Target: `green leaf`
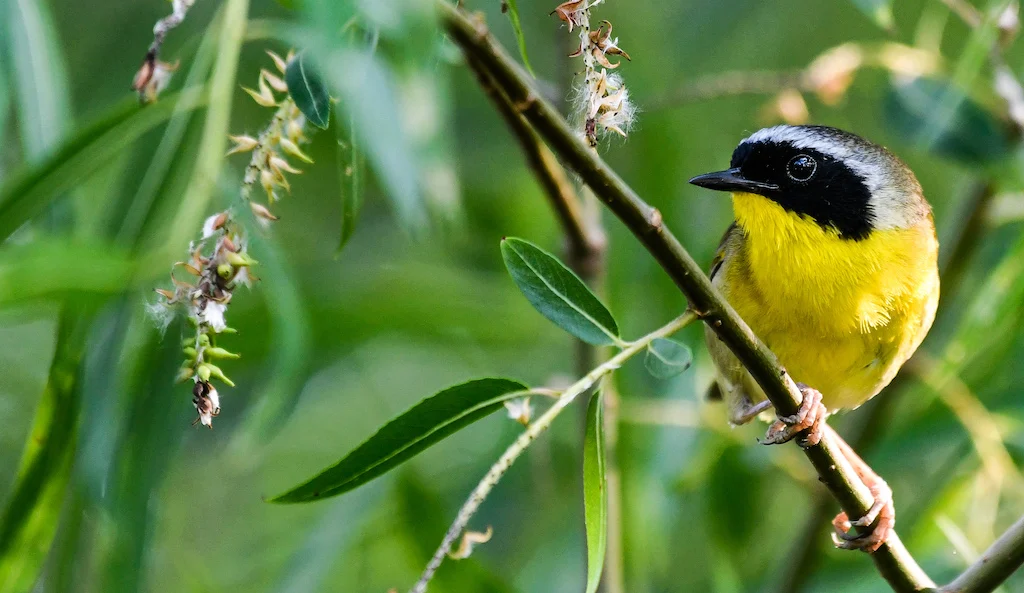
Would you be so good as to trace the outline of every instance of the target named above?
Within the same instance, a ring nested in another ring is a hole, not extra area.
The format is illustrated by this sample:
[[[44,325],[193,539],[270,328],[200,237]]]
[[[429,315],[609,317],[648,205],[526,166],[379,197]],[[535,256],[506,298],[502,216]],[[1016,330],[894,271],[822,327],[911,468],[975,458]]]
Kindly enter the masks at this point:
[[[879,27],[887,31],[893,31],[895,26],[894,18],[892,8],[893,0],[852,0],[854,4],[859,9]]]
[[[379,431],[337,463],[306,482],[268,501],[278,503],[312,502],[347,492],[389,471],[439,441],[478,420],[503,407],[503,402],[520,396],[528,387],[516,381],[498,378],[486,378],[472,381],[448,388],[422,401],[401,415],[384,425]]]
[[[536,77],[528,58],[526,41],[521,24],[516,0],[507,0],[508,14],[518,45],[523,62],[526,69],[532,76]]]
[[[38,577],[57,530],[58,522],[72,472],[76,446],[79,410],[81,405],[80,386],[76,374],[85,340],[84,331],[88,321],[64,314],[60,321],[56,351],[45,389],[35,414],[32,430],[27,440],[16,482],[0,521],[0,593],[14,593],[31,590]]]
[[[71,137],[43,161],[13,178],[0,189],[0,240],[5,239],[23,224],[44,210],[48,204],[65,192],[75,187],[87,177],[105,165],[115,155],[145,133],[167,120],[178,106],[184,109],[196,109],[206,102],[200,89],[192,89],[177,95],[167,96],[154,104],[141,109],[134,98],[128,99]]]
[[[364,160],[355,130],[356,123],[350,114],[347,138],[346,142],[342,126],[336,125],[338,147],[337,151],[338,173],[340,185],[341,213],[341,221],[339,243],[336,253],[341,251],[354,234],[356,221],[361,210],[363,201],[362,184]]]
[[[598,391],[591,398],[587,413],[583,468],[584,498],[588,564],[586,593],[595,593],[600,582],[607,544],[607,495],[602,392]]]
[[[615,319],[600,301],[578,277],[554,256],[529,242],[518,238],[504,238],[501,243],[501,250],[506,267],[514,281],[533,306],[543,315],[563,329],[585,342],[595,345],[608,345],[620,342],[618,329]]]
[[[326,129],[329,123],[330,113],[330,97],[321,76],[307,57],[306,51],[298,55],[288,64],[285,74],[285,81],[288,87],[289,93],[300,110],[310,122],[322,129]]]
[[[7,38],[7,53],[11,61],[16,103],[23,147],[31,162],[37,162],[49,154],[64,136],[69,122],[67,75],[58,32],[54,26],[47,3],[30,0],[10,0],[0,11],[0,40]]]
[[[410,141],[397,116],[400,112],[393,76],[384,63],[369,50],[340,50],[333,54],[327,74],[332,87],[341,98],[340,107],[346,111],[355,125],[353,131],[357,137],[362,151],[386,191],[402,226],[414,235],[422,232],[428,225],[427,210],[419,186],[420,165],[412,150]]]
[[[43,238],[27,244],[10,246],[0,250],[0,307],[18,303],[76,294],[115,294],[130,289],[134,283],[145,283],[147,279],[133,277],[137,267],[128,253],[107,244],[76,242]]]
[[[665,379],[670,378],[683,372],[691,366],[693,358],[692,352],[687,345],[678,341],[666,338],[656,338],[648,346],[645,358],[645,365],[650,374],[659,379]]]
[[[918,144],[942,157],[975,165],[1002,159],[1011,152],[1013,144],[1007,127],[989,112],[965,96],[963,92],[948,81],[924,78],[916,78],[909,82],[893,84],[884,101],[884,111],[888,124],[911,143]],[[948,96],[960,97],[953,102],[954,110],[943,128],[941,122],[935,120],[936,114],[946,105]]]

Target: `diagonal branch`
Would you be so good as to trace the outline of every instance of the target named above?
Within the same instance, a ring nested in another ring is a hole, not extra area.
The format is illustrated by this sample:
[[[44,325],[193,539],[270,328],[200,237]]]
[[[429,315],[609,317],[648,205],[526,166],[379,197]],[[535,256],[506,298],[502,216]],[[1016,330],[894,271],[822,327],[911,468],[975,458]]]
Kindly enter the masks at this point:
[[[607,165],[581,142],[555,108],[543,99],[520,68],[494,40],[480,21],[472,19],[464,12],[439,0],[437,4],[444,27],[466,54],[479,61],[511,100],[522,107],[522,114],[569,168],[573,169],[643,244],[687,297],[692,307],[732,350],[766,393],[780,415],[790,415],[797,412],[802,397],[795,384],[774,356],[715,290],[701,268],[663,223],[660,212],[646,203]],[[870,493],[838,448],[835,437],[831,435],[804,451],[823,482],[849,516],[864,516],[873,501]],[[878,569],[896,591],[917,591],[933,587],[933,583],[917,564],[894,533],[887,543],[872,555]]]

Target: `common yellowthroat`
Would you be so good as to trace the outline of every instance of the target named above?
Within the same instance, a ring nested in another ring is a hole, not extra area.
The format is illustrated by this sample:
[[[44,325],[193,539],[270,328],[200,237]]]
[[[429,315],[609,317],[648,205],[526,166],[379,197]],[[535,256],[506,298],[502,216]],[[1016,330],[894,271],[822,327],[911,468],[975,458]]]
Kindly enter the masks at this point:
[[[735,221],[725,234],[710,270],[713,283],[801,386],[805,398],[799,416],[781,420],[769,431],[768,442],[781,442],[818,425],[817,420],[838,409],[857,407],[882,390],[919,346],[933,323],[939,295],[938,245],[931,209],[913,172],[888,150],[850,133],[825,126],[778,126],[758,131],[738,143],[728,170],[693,177],[690,182],[704,188],[731,192]],[[764,393],[723,342],[708,330],[705,338],[718,371],[717,387],[728,404],[733,423],[744,423],[768,407]],[[870,536],[849,537],[843,546],[877,550],[894,520],[890,492],[873,472],[862,476],[875,493],[879,527]],[[836,527],[844,536],[850,525],[841,514]],[[877,518],[870,515],[853,524],[865,528]],[[811,430],[805,438],[815,442],[821,435]],[[870,470],[857,457],[859,472]]]

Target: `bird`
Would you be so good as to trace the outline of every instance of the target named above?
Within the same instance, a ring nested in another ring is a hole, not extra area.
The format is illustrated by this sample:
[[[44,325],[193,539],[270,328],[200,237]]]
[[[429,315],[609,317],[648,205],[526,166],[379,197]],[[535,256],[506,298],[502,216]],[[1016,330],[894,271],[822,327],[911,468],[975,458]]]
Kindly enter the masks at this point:
[[[797,382],[804,399],[797,415],[775,419],[763,442],[774,444],[798,438],[804,447],[821,440],[823,421],[832,412],[856,408],[883,390],[925,338],[935,317],[939,297],[938,242],[931,208],[913,171],[888,149],[838,128],[815,125],[781,125],[758,130],[737,144],[728,169],[691,178],[691,185],[730,193],[735,218],[720,243],[710,269],[711,282]],[[876,499],[868,514],[851,523],[844,512],[836,516],[834,540],[839,547],[874,552],[885,542],[895,523],[892,491],[844,442],[842,449]],[[770,401],[740,362],[710,328],[705,328],[705,339],[717,372],[712,390],[728,403],[730,422],[741,425],[760,415],[770,421]]]

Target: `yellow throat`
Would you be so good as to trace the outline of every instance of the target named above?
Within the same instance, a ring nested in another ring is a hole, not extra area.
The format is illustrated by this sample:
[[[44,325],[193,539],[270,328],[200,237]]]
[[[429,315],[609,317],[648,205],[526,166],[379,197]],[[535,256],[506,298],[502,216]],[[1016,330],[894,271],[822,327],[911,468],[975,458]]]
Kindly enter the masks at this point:
[[[788,211],[765,197],[747,193],[734,193],[732,199],[737,223],[745,231],[749,281],[770,310],[758,312],[758,316],[794,316],[807,331],[824,336],[853,332],[869,332],[880,328],[918,304],[918,299],[936,290],[935,267],[937,244],[930,217],[913,228],[874,230],[863,240],[842,239],[833,229],[824,229],[811,218]]]

